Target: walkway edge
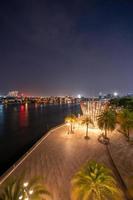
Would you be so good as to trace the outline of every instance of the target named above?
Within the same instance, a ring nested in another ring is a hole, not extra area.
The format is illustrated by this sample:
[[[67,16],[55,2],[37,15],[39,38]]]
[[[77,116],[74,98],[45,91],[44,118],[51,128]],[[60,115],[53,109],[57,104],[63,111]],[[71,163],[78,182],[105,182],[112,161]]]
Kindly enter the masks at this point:
[[[18,168],[31,153],[35,150],[36,150],[36,149],[49,135],[54,131],[66,125],[64,124],[62,124],[60,125],[50,129],[47,133],[38,140],[27,152],[23,155],[9,168],[0,178],[0,185],[5,181],[6,181],[7,178]]]
[[[111,151],[111,145],[110,144],[106,146],[107,150],[109,156],[113,166],[115,170],[114,173],[116,172],[117,174],[117,176],[119,180],[118,180],[120,184],[122,187],[122,189],[124,193],[126,199],[129,200],[133,200],[128,194],[127,184],[126,186],[125,182],[126,181],[124,181],[122,176],[121,175],[120,171],[119,171],[116,163],[113,158]]]

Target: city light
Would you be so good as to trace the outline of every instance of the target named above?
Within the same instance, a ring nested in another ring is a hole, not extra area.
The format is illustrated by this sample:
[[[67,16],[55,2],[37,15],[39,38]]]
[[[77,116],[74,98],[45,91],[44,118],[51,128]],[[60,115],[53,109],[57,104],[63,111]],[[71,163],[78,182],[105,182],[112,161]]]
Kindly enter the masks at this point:
[[[22,185],[25,187],[27,187],[29,183],[27,182],[26,182]]]
[[[116,97],[118,96],[118,93],[116,92],[115,91],[113,95]]]
[[[33,190],[30,190],[29,193],[31,196],[33,194]]]
[[[77,96],[80,100],[81,96],[79,93]]]

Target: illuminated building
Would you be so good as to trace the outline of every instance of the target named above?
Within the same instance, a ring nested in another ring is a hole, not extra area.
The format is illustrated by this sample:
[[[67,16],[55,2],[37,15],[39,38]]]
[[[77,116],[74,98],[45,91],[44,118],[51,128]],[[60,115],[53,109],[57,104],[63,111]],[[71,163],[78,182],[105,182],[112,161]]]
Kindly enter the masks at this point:
[[[13,97],[18,97],[18,91],[9,91],[8,95],[6,96]]]

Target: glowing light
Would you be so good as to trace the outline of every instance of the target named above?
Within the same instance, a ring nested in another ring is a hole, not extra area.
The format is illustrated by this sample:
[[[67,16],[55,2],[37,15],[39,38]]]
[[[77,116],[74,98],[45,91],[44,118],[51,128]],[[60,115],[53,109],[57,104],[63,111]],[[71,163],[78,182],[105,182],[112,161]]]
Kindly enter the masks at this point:
[[[118,95],[118,93],[116,92],[114,92],[114,96],[117,97]]]
[[[76,96],[79,98],[81,98],[81,95],[79,94]]]
[[[27,187],[29,183],[27,182],[26,182],[22,185],[25,187]]]
[[[28,111],[28,103],[25,103],[25,110]]]
[[[31,196],[33,194],[33,190],[30,190],[29,193]]]
[[[24,197],[22,196],[23,195],[19,196],[19,200],[20,200]]]
[[[24,110],[24,105],[21,105],[20,109],[22,113]]]
[[[70,126],[70,123],[68,122],[65,124],[68,126]]]

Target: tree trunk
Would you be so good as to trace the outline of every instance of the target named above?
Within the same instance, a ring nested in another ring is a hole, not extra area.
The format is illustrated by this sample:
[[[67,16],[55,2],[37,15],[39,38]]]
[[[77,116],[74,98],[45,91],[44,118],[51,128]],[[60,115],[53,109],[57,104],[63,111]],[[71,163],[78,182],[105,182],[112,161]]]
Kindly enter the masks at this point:
[[[127,129],[127,133],[128,141],[130,140],[130,131],[131,130]]]
[[[72,123],[71,124],[71,134],[73,132]]]
[[[107,138],[107,129],[105,127],[105,138]]]
[[[68,125],[68,136],[69,134],[69,129],[70,129]]]
[[[88,124],[87,122],[86,129],[86,139],[88,136]]]

